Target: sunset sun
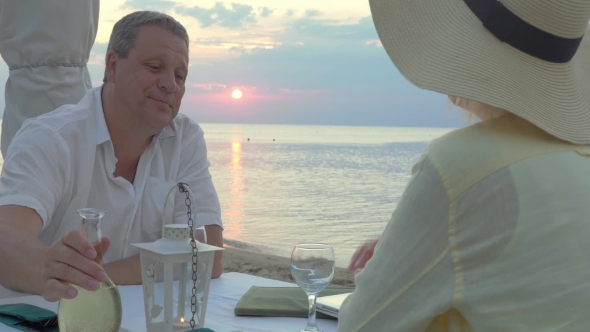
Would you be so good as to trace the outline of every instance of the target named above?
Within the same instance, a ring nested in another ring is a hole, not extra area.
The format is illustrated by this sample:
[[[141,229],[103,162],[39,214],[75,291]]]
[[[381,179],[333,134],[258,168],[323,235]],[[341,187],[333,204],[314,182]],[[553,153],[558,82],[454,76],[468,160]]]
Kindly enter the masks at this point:
[[[236,90],[233,90],[232,94],[232,98],[237,99],[243,98],[242,97],[242,92],[238,89],[234,89]]]

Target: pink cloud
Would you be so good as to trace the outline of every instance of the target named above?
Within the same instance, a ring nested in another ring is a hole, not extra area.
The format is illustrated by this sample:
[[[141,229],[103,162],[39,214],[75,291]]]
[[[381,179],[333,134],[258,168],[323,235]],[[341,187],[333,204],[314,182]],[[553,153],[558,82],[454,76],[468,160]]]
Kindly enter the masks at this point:
[[[283,94],[292,95],[312,95],[326,93],[330,91],[328,90],[308,90],[288,89],[279,89],[279,92]]]
[[[207,91],[211,91],[215,89],[223,89],[227,88],[227,85],[223,84],[209,83],[207,84],[192,84],[193,87],[197,89]]]

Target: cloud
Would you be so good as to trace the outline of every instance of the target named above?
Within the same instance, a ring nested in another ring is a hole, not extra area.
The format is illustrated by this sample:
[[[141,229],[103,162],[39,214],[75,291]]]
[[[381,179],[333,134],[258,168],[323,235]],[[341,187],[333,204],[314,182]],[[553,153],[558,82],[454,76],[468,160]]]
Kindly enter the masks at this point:
[[[225,89],[227,88],[227,85],[223,84],[211,83],[204,84],[200,83],[202,84],[192,84],[192,87],[198,90],[209,91],[211,91]]]
[[[299,95],[317,94],[322,93],[326,93],[330,91],[328,90],[298,90],[282,88],[277,90],[279,91],[279,92],[284,94]]]
[[[375,45],[381,47],[379,40],[370,17],[362,18],[356,23],[348,23],[344,24],[335,20],[321,19],[305,17],[293,20],[280,28],[270,29],[254,32],[244,31],[229,38],[214,37],[210,38],[199,38],[195,40],[197,45],[206,47],[227,48],[231,53],[240,54],[245,54],[258,51],[258,49],[271,49],[285,45],[298,45],[315,44],[320,45],[326,43],[330,45],[334,43],[355,43],[349,45],[353,47]]]
[[[264,44],[249,50],[238,46],[233,49],[239,52],[239,57],[230,61],[209,61],[207,65],[196,63],[193,70],[197,70],[204,81],[215,81],[230,85],[244,84],[281,89],[298,90],[344,90],[354,91],[353,95],[365,90],[385,90],[395,87],[396,83],[403,80],[382,48],[375,42],[378,38],[370,19],[365,17],[354,24],[337,25],[332,21],[302,18],[292,22],[288,28],[282,32],[276,32],[272,38],[275,44]],[[204,44],[222,44],[233,40],[221,39],[200,40]]]
[[[364,90],[386,82],[396,75],[394,68],[384,51],[375,45],[364,45],[364,43],[329,43],[321,44],[308,42],[302,44],[283,44],[271,49],[258,48],[244,54],[237,60],[241,67],[253,69],[250,79],[257,80],[257,76],[263,77],[271,77],[277,86],[293,89],[335,89],[351,88],[357,91]]]
[[[234,29],[242,27],[246,23],[256,23],[255,14],[252,6],[246,5],[244,4],[232,3],[230,9],[226,8],[222,2],[217,2],[213,8],[205,8],[197,6],[191,7],[191,8],[183,6],[177,7],[176,11],[181,14],[193,17],[200,21],[201,27],[205,28],[215,25]]]
[[[271,9],[267,7],[261,7],[260,10],[261,11],[260,16],[263,17],[269,17],[274,11]]]
[[[354,24],[340,24],[337,20],[317,19],[313,17],[306,16],[306,17],[294,21],[286,33],[287,38],[293,34],[313,36],[317,38],[336,39],[353,39],[366,41],[379,39],[377,34],[371,17],[367,17],[360,19],[358,23]]]
[[[104,66],[107,47],[108,47],[108,43],[94,43],[93,47],[92,47],[88,62],[88,65],[93,65]]]
[[[378,46],[379,47],[383,47],[382,42],[379,40],[369,40],[365,42],[365,45],[373,45],[373,44]]]
[[[254,62],[271,66],[275,64],[290,64],[294,67],[298,67],[303,62],[308,62],[312,67],[320,65],[322,69],[333,68],[340,62],[349,61],[353,63],[366,58],[369,63],[374,63],[376,59],[382,59],[384,63],[391,63],[380,45],[378,37],[370,17],[360,19],[356,24],[339,24],[332,20],[301,18],[290,23],[286,30],[274,36],[276,43],[272,49],[256,48],[246,53],[241,57],[241,61],[248,63]],[[363,66],[359,62],[355,67]]]
[[[305,17],[309,18],[316,17],[321,15],[321,12],[317,10],[307,10],[305,14]]]
[[[380,44],[370,16],[353,23],[322,19],[315,16],[298,18],[286,24],[286,28],[268,37],[276,42],[272,48],[257,47],[250,50],[235,48],[242,53],[230,62],[221,60],[194,64],[200,80],[225,84],[229,87],[244,86],[258,86],[257,93],[245,93],[239,104],[230,101],[228,91],[203,91],[191,97],[196,106],[185,110],[199,121],[258,123],[365,125],[440,126],[456,126],[458,121],[445,114],[445,97],[437,93],[422,90],[409,83],[397,70]]]
[[[166,11],[174,7],[176,3],[172,1],[154,0],[126,0],[122,6],[123,8],[136,9],[146,10],[159,11]]]
[[[286,12],[286,16],[288,17],[292,17],[294,14],[295,13],[294,10],[289,10]]]
[[[198,38],[193,41],[199,46],[214,47],[230,47],[230,51],[237,51],[241,52],[248,49],[257,48],[272,48],[276,46],[281,44],[280,42],[266,41],[262,41],[259,39],[253,38],[249,38],[241,35],[234,38]],[[258,36],[264,36],[263,34]]]

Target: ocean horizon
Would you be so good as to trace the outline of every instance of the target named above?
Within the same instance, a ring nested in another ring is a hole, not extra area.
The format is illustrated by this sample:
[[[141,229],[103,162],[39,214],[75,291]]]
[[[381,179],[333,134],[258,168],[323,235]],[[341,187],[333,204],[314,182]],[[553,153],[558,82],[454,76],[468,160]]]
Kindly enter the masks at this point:
[[[445,134],[455,128],[371,127],[351,126],[243,124],[221,124],[203,123],[212,177],[220,199],[226,244],[231,246],[269,254],[289,257],[294,245],[301,243],[324,243],[334,246],[337,266],[346,266],[355,249],[364,242],[380,235],[390,218],[410,178],[411,168],[431,140]],[[0,168],[4,162],[0,155]]]

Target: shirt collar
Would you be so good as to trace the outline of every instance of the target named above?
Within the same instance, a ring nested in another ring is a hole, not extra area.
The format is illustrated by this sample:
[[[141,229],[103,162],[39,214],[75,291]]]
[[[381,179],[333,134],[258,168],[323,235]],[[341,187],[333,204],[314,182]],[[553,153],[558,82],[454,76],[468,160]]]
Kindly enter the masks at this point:
[[[102,106],[102,97],[101,99],[102,85],[101,87],[93,88],[95,96],[95,102],[94,107],[96,115],[96,125],[97,132],[96,139],[96,144],[99,145],[111,139],[106,122],[104,114],[104,110]],[[163,139],[176,136],[176,126],[173,120],[169,125],[164,128],[157,136],[158,139]]]
[[[158,139],[163,139],[176,136],[176,126],[174,121],[172,121],[169,125],[162,130],[158,136]]]

